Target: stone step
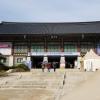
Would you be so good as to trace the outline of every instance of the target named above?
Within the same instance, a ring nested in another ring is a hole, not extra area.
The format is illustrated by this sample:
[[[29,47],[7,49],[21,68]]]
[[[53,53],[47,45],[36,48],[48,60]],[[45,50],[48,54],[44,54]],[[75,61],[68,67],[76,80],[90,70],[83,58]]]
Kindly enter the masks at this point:
[[[39,82],[31,81],[32,82],[24,81],[25,82],[21,81],[16,81],[14,82],[9,82],[1,84],[0,83],[0,88],[57,88],[62,85],[62,82],[60,81],[54,81],[48,82],[50,81],[46,82],[41,82],[37,81]]]
[[[33,86],[27,85],[22,85],[24,86],[16,85],[13,86],[9,85],[11,86],[7,85],[5,86],[1,86],[0,88],[46,88],[46,86],[44,85],[33,85],[35,86],[31,85]]]
[[[59,84],[54,84],[56,85],[49,85],[51,86],[45,85],[1,85],[0,88],[50,88],[55,89],[59,88]]]

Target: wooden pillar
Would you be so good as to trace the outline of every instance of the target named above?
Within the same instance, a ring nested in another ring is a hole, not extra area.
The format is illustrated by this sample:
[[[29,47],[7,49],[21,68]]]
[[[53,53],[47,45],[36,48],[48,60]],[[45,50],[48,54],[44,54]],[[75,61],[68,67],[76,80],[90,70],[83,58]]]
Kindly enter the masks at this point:
[[[28,50],[27,48],[27,53],[31,52],[31,43],[29,41],[27,44]]]
[[[27,39],[26,44],[28,48],[27,53],[31,51],[30,48],[31,50],[31,40],[29,35],[27,35]]]
[[[12,50],[13,62],[12,60],[13,65],[15,65],[15,61],[14,50],[14,46],[15,42],[13,40],[12,45]]]
[[[64,42],[62,37],[61,40],[61,52],[64,52]]]
[[[45,37],[44,40],[44,52],[45,52],[49,51],[47,49],[47,37]]]
[[[81,52],[81,46],[79,41],[78,40],[77,47],[77,51],[80,52]]]
[[[12,47],[11,50],[12,48],[11,54],[14,55],[14,42],[12,42]]]
[[[97,53],[97,41],[95,39],[94,46],[94,52]]]

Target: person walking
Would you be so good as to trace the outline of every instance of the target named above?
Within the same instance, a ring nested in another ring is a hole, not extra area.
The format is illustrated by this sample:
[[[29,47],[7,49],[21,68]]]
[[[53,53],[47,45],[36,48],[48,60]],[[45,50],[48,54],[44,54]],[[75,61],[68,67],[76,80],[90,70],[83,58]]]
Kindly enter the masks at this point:
[[[56,69],[56,62],[53,62],[53,65],[52,65],[55,73]]]

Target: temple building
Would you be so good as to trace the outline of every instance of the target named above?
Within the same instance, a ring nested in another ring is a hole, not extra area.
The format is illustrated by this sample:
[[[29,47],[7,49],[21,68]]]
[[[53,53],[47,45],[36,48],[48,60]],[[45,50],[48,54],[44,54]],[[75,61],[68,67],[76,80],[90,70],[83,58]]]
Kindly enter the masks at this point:
[[[87,54],[85,53],[91,49],[93,49],[99,56],[100,52],[100,21],[95,21],[91,22],[73,22],[53,23],[39,23],[12,22],[1,22],[0,25],[0,53],[4,55],[7,59],[5,63],[6,64],[9,66],[11,66],[25,62],[32,62],[32,68],[41,68],[41,64],[40,63],[47,60],[49,62],[54,62],[52,61],[58,62],[57,67],[60,68],[62,67],[67,68],[74,68],[74,62],[80,58],[80,56]]]

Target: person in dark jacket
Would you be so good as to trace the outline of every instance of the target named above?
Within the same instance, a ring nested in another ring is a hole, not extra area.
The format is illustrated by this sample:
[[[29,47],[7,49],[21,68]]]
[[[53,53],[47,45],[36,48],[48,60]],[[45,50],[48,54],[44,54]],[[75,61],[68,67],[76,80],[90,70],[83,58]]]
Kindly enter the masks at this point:
[[[56,70],[56,62],[53,62],[52,67],[53,65],[54,73]]]

